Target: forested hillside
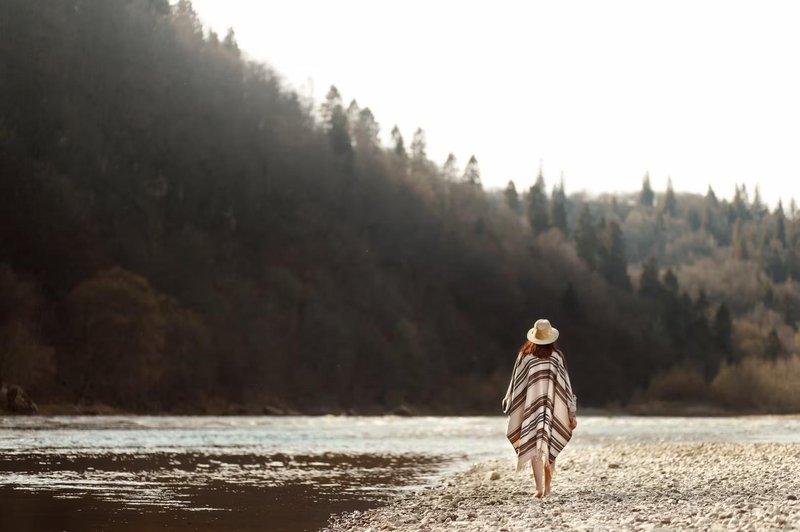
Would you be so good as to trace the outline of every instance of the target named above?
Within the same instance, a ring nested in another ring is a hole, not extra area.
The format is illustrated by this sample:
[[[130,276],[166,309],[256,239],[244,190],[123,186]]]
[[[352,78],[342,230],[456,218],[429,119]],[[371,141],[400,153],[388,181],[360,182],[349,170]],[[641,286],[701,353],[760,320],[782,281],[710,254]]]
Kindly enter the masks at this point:
[[[651,399],[728,400],[728,391],[767,367],[766,379],[797,372],[796,328],[800,313],[800,225],[795,207],[770,210],[740,185],[732,201],[673,192],[654,192],[646,176],[640,195],[587,198],[542,175],[530,190],[484,190],[477,159],[430,161],[421,129],[407,142],[395,126],[389,147],[379,142],[379,116],[354,101],[345,103],[334,87],[319,106],[285,88],[278,73],[243,58],[232,31],[223,37],[206,31],[187,0],[171,6],[164,0],[1,0],[0,5],[0,311],[0,380],[21,384],[40,402],[103,404],[140,411],[210,411],[231,405],[270,405],[308,411],[389,411],[403,405],[439,412],[496,412],[519,345],[535,318],[548,317],[560,328],[574,386],[584,406]],[[689,398],[685,382],[698,384]],[[789,409],[789,399],[771,406]]]

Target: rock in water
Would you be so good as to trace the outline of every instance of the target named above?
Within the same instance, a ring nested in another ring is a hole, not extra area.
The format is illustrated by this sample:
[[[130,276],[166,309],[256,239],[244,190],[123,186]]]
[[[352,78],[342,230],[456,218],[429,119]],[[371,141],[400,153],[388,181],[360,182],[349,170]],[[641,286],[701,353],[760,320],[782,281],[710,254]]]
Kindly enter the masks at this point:
[[[38,412],[38,408],[36,404],[20,386],[6,383],[0,381],[0,411],[4,411],[16,414],[34,414]]]

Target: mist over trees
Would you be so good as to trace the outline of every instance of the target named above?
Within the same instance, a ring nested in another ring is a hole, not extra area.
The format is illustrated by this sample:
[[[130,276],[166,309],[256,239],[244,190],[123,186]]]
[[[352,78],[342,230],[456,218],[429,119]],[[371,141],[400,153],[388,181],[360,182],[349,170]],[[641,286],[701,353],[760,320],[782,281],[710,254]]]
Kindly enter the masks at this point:
[[[640,193],[592,198],[567,193],[563,180],[552,179],[540,168],[533,187],[518,191],[512,177],[504,190],[483,189],[478,153],[462,164],[452,155],[442,162],[428,159],[425,132],[419,128],[409,140],[355,100],[346,102],[334,86],[318,105],[285,88],[278,73],[242,57],[233,30],[223,37],[204,29],[189,1],[141,0],[6,0],[0,3],[0,278],[0,380],[23,384],[40,402],[103,403],[128,409],[206,411],[221,405],[270,404],[310,411],[387,410],[410,404],[443,412],[496,411],[518,348],[536,317],[549,317],[560,330],[573,382],[582,404],[623,403],[646,392],[668,398],[681,371],[723,391],[753,374],[749,366],[792,367],[800,308],[800,226],[795,205],[768,210],[757,191],[736,185],[733,201],[675,191],[665,177],[663,194],[646,174]],[[380,130],[389,130],[390,145],[380,144]]]

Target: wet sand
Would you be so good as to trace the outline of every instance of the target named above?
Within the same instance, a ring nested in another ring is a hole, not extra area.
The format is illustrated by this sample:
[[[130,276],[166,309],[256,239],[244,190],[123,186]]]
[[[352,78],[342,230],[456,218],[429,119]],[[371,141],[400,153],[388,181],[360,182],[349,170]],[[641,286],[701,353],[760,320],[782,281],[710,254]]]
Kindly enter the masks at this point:
[[[538,530],[800,530],[800,444],[740,443],[615,443],[591,447],[567,447],[560,457],[552,495],[544,499],[535,499],[532,475],[529,470],[515,474],[513,456],[485,461],[434,486],[415,491],[382,508],[347,513],[334,519],[326,530],[336,532],[392,530],[400,532],[435,531],[497,531],[504,532]]]

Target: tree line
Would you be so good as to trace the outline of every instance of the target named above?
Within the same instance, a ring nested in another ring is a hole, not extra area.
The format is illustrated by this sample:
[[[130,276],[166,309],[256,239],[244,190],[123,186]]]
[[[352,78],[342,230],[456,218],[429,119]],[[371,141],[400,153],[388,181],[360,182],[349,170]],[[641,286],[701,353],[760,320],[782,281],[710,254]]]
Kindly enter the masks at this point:
[[[0,9],[0,207],[0,380],[21,384],[41,402],[98,403],[140,411],[215,411],[230,405],[272,405],[307,411],[390,411],[402,405],[438,412],[495,412],[523,335],[537,317],[549,317],[563,332],[563,345],[582,404],[624,403],[673,366],[697,368],[709,382],[723,365],[752,357],[782,358],[793,352],[799,295],[796,284],[800,236],[795,208],[770,210],[739,186],[732,202],[696,195],[654,192],[646,176],[640,195],[588,197],[567,193],[563,181],[548,190],[543,170],[530,190],[484,190],[477,156],[460,165],[454,154],[439,164],[428,157],[424,130],[417,129],[408,144],[396,125],[383,146],[377,116],[354,100],[348,103],[333,86],[320,106],[285,88],[278,73],[242,57],[233,30],[222,37],[205,29],[189,1],[142,0],[5,0]]]

